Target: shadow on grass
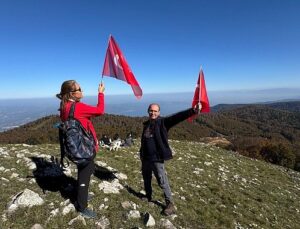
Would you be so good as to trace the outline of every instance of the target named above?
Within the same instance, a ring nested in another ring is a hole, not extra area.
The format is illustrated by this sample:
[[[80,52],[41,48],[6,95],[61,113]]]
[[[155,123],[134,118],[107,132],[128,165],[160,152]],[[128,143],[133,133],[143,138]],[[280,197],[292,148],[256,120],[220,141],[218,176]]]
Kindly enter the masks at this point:
[[[115,175],[116,172],[108,170],[107,168],[103,167],[100,166],[95,164],[95,167],[94,176],[101,180],[109,181],[113,181],[111,180],[118,178]]]
[[[47,190],[48,191],[55,192],[60,192],[62,197],[65,199],[70,199],[71,203],[75,203],[76,194],[76,190],[77,180],[72,177],[68,176],[63,173],[64,169],[60,165],[57,159],[56,160],[53,156],[50,161],[43,158],[37,157],[31,157],[30,159],[36,164],[36,168],[33,172],[33,176],[26,176],[29,177],[34,177],[37,183],[45,194]]]
[[[134,190],[134,189],[127,185],[125,185],[126,190],[131,194],[143,201],[147,201],[146,195],[143,194]],[[152,200],[149,202],[153,203],[158,206],[162,208],[166,208],[164,207],[166,206],[159,201],[156,200]]]

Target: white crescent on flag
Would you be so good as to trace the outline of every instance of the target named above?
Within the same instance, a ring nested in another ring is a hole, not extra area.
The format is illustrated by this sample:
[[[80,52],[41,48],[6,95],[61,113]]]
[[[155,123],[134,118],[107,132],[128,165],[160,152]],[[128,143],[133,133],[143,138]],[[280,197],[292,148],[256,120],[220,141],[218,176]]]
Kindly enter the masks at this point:
[[[111,35],[110,35],[106,54],[103,67],[102,76],[106,76],[113,77],[120,80],[127,82],[131,86],[134,93],[137,98],[141,98],[142,94],[142,91],[137,81],[120,49]]]
[[[116,66],[122,70],[123,70],[122,66],[120,64],[119,58],[120,59],[118,54],[116,54],[113,59],[114,59],[114,63]]]

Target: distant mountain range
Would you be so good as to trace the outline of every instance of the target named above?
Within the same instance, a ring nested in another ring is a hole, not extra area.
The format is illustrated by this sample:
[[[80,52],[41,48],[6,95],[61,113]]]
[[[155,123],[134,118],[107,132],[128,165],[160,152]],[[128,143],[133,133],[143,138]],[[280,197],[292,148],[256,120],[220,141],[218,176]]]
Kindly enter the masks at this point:
[[[105,97],[106,109],[106,113],[111,114],[122,115],[134,117],[141,117],[147,115],[146,111],[149,104],[155,102],[161,104],[161,114],[165,116],[186,108],[190,106],[193,95],[194,94],[191,92],[179,93],[145,94],[141,100],[137,100],[133,95],[109,95]],[[53,115],[58,114],[59,100],[53,97],[53,98],[18,99],[12,99],[0,100],[0,132],[23,125],[30,122],[48,115]],[[214,112],[222,107],[222,109],[230,104],[244,104],[272,102],[283,101],[300,100],[300,89],[269,89],[267,90],[256,90],[224,91],[209,91],[209,97],[211,106],[214,106],[218,104],[228,104],[226,105],[219,105],[213,108]],[[87,96],[82,101],[91,104],[96,104],[96,96]]]
[[[272,102],[259,103],[255,104],[255,105],[261,105],[272,108],[276,109],[289,111],[296,112],[300,112],[300,104],[299,100],[288,100],[290,101]],[[251,104],[219,104],[213,107],[212,106],[212,111],[215,112],[230,110],[237,108],[244,107],[249,105],[252,105]],[[254,104],[252,104],[253,106]]]
[[[231,144],[230,149],[237,151],[244,155],[256,158],[263,159],[292,168],[300,169],[300,101],[293,101],[291,102],[284,102],[260,104],[242,104],[228,105],[224,104],[213,107],[214,112],[200,115],[194,123],[183,122],[170,130],[170,139],[198,141],[204,141],[205,138],[226,138]],[[19,127],[0,133],[0,143],[25,143],[29,144],[54,143],[58,143],[57,129],[53,127],[60,118],[56,115],[51,115],[37,120]],[[99,139],[103,133],[111,137],[117,133],[123,138],[131,131],[136,138],[140,136],[142,129],[142,123],[147,117],[134,117],[119,115],[106,115],[92,119],[99,137]],[[266,152],[271,152],[274,157],[266,156]]]

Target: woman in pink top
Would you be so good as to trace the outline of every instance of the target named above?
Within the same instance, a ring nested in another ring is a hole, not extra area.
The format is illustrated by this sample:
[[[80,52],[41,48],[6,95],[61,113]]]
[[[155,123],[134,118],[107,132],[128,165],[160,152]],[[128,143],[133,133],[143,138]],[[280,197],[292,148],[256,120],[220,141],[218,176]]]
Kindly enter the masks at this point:
[[[79,84],[74,80],[69,80],[64,82],[61,87],[61,92],[56,96],[61,99],[60,108],[60,117],[62,121],[67,120],[69,115],[70,110],[72,102],[76,102],[74,117],[75,118],[80,121],[80,122],[85,129],[93,135],[95,142],[95,154],[98,149],[98,141],[96,136],[96,132],[90,119],[92,117],[99,116],[104,114],[104,93],[105,88],[103,84],[100,84],[98,88],[98,101],[97,106],[91,106],[79,101],[83,98],[83,93]],[[78,183],[77,190],[75,208],[80,212],[82,216],[89,218],[96,218],[96,213],[87,208],[88,191],[90,179],[91,176],[94,171],[94,161],[92,160],[86,164],[82,166],[77,166],[78,172]]]

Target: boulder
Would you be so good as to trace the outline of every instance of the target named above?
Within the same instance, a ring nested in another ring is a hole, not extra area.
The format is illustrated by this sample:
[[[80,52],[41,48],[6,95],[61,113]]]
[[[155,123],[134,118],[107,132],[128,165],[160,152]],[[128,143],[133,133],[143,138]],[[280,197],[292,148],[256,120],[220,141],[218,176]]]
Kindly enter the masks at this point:
[[[8,204],[8,209],[7,207],[8,212],[12,212],[16,210],[19,207],[31,207],[37,205],[42,205],[44,202],[44,200],[36,193],[28,189],[25,189],[25,190],[19,193],[12,197],[12,201]]]
[[[146,212],[144,216],[144,223],[146,227],[151,227],[155,226],[155,221],[153,217],[150,213]]]

